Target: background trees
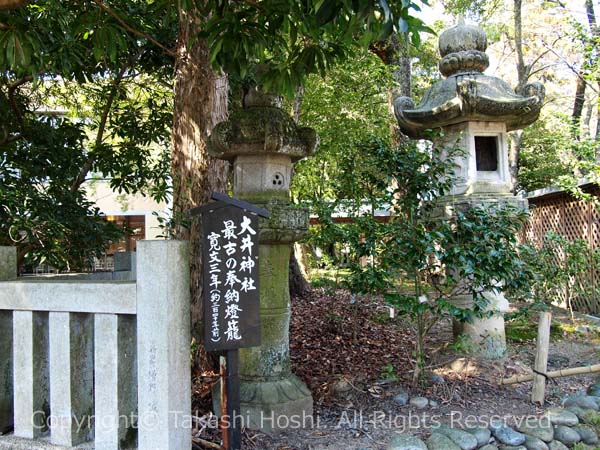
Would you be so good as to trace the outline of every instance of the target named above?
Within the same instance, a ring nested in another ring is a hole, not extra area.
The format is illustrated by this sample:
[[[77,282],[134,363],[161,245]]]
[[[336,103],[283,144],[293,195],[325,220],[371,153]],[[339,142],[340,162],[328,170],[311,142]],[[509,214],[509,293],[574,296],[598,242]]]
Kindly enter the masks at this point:
[[[0,133],[0,176],[2,180],[0,202],[0,243],[18,246],[21,263],[26,257],[33,263],[46,261],[59,268],[82,267],[90,256],[102,252],[107,242],[119,236],[119,229],[100,218],[97,210],[85,197],[86,182],[95,177],[109,178],[113,188],[120,192],[142,192],[162,199],[167,195],[168,144],[171,103],[167,73],[171,58],[147,38],[131,35],[111,16],[92,2],[76,1],[67,3],[43,2],[0,14],[0,98],[2,121]],[[138,27],[159,35],[173,29],[168,17],[155,4],[132,2],[128,11]]]

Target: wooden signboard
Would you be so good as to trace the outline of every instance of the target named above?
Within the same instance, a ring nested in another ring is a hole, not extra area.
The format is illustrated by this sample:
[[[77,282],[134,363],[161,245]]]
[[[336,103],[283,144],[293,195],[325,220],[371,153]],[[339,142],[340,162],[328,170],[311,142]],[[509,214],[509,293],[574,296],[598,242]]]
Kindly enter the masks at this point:
[[[223,351],[260,345],[260,329],[258,259],[258,216],[250,211],[241,209],[236,206],[230,205],[203,214],[202,222],[203,242],[203,271],[205,332],[204,337],[206,351]]]
[[[239,365],[238,349],[260,345],[259,246],[259,216],[269,217],[268,211],[251,204],[213,192],[212,199],[217,201],[192,209],[190,214],[202,216],[203,251],[204,325],[204,346],[207,351],[225,351],[226,364],[222,360],[222,388],[221,392],[222,414],[230,418],[238,417],[240,400],[238,371]],[[241,450],[241,426],[238,419],[225,427],[223,434],[223,447],[228,450]]]

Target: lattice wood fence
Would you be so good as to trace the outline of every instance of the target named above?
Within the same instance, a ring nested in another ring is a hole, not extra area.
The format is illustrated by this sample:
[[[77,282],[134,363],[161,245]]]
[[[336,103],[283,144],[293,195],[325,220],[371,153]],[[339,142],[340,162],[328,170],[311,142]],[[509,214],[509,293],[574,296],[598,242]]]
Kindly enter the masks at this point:
[[[592,202],[580,200],[565,192],[558,192],[538,197],[530,198],[531,219],[523,231],[523,240],[537,247],[542,245],[546,232],[553,231],[571,241],[577,239],[583,239],[588,243],[588,247],[593,250],[600,248],[600,213]],[[584,276],[577,279],[572,279],[570,285],[565,285],[563,289],[557,293],[560,302],[566,304],[570,300],[574,309],[583,312],[594,314],[600,314],[600,270],[593,261],[590,251],[588,269]],[[593,185],[585,186],[584,191],[600,197],[600,187]],[[577,286],[584,287],[586,292],[584,295],[578,294]],[[564,258],[564,255],[557,255],[558,258]]]

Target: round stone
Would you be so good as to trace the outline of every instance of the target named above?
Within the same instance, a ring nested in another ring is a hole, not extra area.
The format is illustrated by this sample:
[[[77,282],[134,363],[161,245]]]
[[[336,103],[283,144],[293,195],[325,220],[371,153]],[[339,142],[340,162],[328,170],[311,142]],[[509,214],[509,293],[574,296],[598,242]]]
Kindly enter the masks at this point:
[[[553,408],[547,411],[547,415],[551,423],[555,425],[560,425],[573,426],[578,424],[579,420],[577,416],[573,412],[560,408]]]
[[[461,448],[450,439],[446,436],[440,433],[435,432],[434,431],[426,442],[427,446],[429,450],[461,450]]]
[[[464,430],[473,435],[477,440],[478,445],[481,446],[486,444],[490,441],[491,433],[489,429],[484,427],[477,427],[473,428],[469,428]]]
[[[510,427],[502,423],[498,424],[491,424],[490,429],[493,435],[497,440],[506,445],[513,446],[519,446],[525,442],[525,435],[521,433],[516,431]]]
[[[439,406],[438,402],[433,400],[429,400],[429,406],[433,408],[437,408]]]
[[[451,428],[446,426],[442,426],[436,430],[439,433],[444,435],[449,438],[455,443],[463,450],[473,450],[478,446],[478,442],[476,438],[471,434],[465,431],[459,429]]]
[[[428,450],[424,442],[414,436],[410,435],[400,435],[394,437],[391,442],[387,448],[387,450]]]
[[[577,395],[571,396],[566,398],[563,402],[563,406],[567,407],[570,406],[575,406],[579,407],[583,409],[590,409],[595,411],[599,410],[598,402],[596,398],[588,395]]]
[[[435,384],[443,384],[445,383],[445,379],[440,375],[433,372],[430,372],[428,375],[428,379],[430,383]]]
[[[570,450],[565,445],[558,441],[553,441],[548,444],[549,450]]]
[[[498,447],[496,445],[492,444],[488,444],[480,448],[479,450],[498,450]]]
[[[585,425],[578,425],[572,428],[580,435],[582,441],[586,444],[590,445],[594,445],[598,444],[599,440],[598,436],[596,432],[592,427]]]
[[[407,405],[409,398],[409,394],[406,392],[401,392],[394,396],[393,400],[396,404],[400,406],[404,406]]]
[[[410,399],[410,405],[420,409],[426,408],[429,404],[429,400],[427,398],[423,397],[414,397]]]
[[[547,445],[544,441],[539,438],[534,436],[526,435],[525,438],[525,444],[524,442],[525,447],[529,450],[549,450]]]
[[[574,429],[564,425],[557,425],[555,428],[555,440],[557,440],[568,446],[571,446],[576,443],[581,441],[581,437],[578,432],[574,430]]]
[[[552,425],[548,419],[541,418],[540,420],[530,421],[531,422],[525,421],[517,427],[518,430],[526,435],[537,438],[545,442],[551,442],[554,438],[554,429]]]

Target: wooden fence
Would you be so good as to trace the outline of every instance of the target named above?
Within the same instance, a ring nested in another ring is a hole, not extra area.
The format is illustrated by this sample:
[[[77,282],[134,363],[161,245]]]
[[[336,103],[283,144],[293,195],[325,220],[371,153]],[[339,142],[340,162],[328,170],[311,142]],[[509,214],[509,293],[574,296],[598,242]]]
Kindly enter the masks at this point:
[[[546,233],[552,231],[572,241],[576,239],[584,239],[592,250],[600,248],[600,213],[592,202],[577,199],[567,192],[549,188],[537,191],[528,196],[531,213],[531,218],[523,232],[523,240],[537,247],[542,245]],[[575,310],[587,313],[600,314],[600,274],[590,255],[588,270],[581,279],[575,279],[558,294],[559,302],[566,304],[570,300]],[[594,184],[588,183],[580,186],[584,192],[600,197],[600,188]],[[585,286],[587,293],[583,295],[577,294],[576,285]]]

